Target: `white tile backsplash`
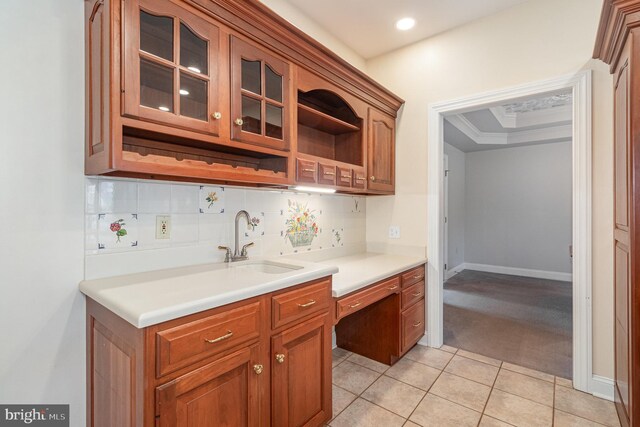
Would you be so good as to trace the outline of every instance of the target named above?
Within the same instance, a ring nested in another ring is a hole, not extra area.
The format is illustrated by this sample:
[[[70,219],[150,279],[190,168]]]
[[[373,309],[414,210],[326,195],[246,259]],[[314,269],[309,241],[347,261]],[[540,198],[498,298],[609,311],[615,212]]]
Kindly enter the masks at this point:
[[[199,186],[191,185],[171,185],[171,213],[176,214],[194,214],[199,213]]]
[[[138,200],[137,187],[137,182],[133,181],[113,180],[99,180],[98,191],[99,206],[98,213],[103,214],[121,212],[137,212],[137,204]]]
[[[171,210],[171,186],[167,184],[141,182],[138,185],[138,213],[142,214],[157,213],[169,213]]]
[[[242,209],[247,210],[257,224],[250,231],[241,219],[240,244],[254,242],[248,253],[254,257],[296,256],[315,253],[326,257],[326,251],[337,250],[348,251],[352,248],[363,248],[366,244],[366,205],[364,197],[339,195],[321,195],[279,190],[251,189],[124,179],[98,178],[86,178],[86,210],[85,229],[87,277],[103,277],[108,272],[112,275],[213,261],[222,261],[225,252],[217,250],[218,245],[233,247],[235,214]],[[171,215],[171,231],[169,239],[156,239],[156,215]],[[120,236],[120,243],[110,225],[122,219],[128,234]],[[293,246],[288,234],[294,231],[302,234],[296,241],[300,246]],[[214,191],[217,199],[213,204],[204,199]],[[339,230],[341,238],[337,241],[334,230]],[[315,233],[312,239],[304,233]],[[127,258],[126,266],[119,261]]]

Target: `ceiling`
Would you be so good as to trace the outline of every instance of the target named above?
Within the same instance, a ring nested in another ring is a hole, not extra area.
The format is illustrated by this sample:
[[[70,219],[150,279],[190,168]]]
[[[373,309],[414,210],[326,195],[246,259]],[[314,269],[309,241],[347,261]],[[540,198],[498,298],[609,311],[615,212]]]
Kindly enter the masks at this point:
[[[534,145],[568,141],[572,140],[572,94],[565,92],[552,93],[505,103],[498,105],[446,116],[444,124],[444,141],[464,152],[482,151],[530,145]]]
[[[371,58],[489,15],[524,2],[528,0],[400,0],[284,0],[300,10],[366,59]],[[415,27],[408,31],[398,31],[395,27],[395,22],[404,17],[413,17],[416,21]]]

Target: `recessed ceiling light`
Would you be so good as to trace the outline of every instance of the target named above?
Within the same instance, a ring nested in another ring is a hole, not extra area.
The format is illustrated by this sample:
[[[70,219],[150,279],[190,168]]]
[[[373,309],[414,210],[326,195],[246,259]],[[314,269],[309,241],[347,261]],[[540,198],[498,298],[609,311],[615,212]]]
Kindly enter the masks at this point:
[[[414,27],[415,25],[415,20],[412,18],[408,17],[400,19],[396,23],[396,27],[397,29],[402,31],[406,31]]]
[[[164,106],[159,106],[158,109],[162,111],[168,112],[171,110],[168,107]]]
[[[189,91],[184,89],[180,89],[179,92],[180,94],[185,96],[190,94],[190,92]]]

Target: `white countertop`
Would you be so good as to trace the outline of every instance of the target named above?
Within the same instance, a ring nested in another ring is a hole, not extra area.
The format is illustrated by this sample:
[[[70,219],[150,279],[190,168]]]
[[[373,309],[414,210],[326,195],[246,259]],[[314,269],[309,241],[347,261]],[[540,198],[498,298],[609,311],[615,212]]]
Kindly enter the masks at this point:
[[[264,262],[275,264],[288,264],[301,268],[280,274],[270,274],[239,267],[258,263],[262,260],[252,260],[230,264],[216,263],[177,268],[84,281],[79,284],[81,292],[137,327],[142,328],[195,313],[299,284],[337,273],[338,269],[330,263],[313,263],[294,260],[278,259]]]
[[[377,253],[364,253],[356,255],[326,260],[323,264],[337,267],[339,272],[333,276],[333,297],[340,297],[381,280],[400,273],[406,270],[425,264],[427,259],[423,257],[415,257],[383,254]]]

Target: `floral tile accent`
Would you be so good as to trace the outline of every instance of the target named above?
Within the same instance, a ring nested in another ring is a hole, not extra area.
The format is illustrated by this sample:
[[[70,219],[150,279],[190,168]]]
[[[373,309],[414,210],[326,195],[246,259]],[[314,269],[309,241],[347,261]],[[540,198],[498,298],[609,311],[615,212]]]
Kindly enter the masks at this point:
[[[200,213],[213,214],[225,213],[225,190],[223,187],[201,186],[200,185],[199,208]]]
[[[98,249],[125,249],[138,246],[138,221],[137,214],[98,214]]]
[[[331,232],[331,243],[332,247],[340,247],[344,246],[344,229],[342,228],[334,228]]]
[[[288,199],[288,211],[285,223],[286,228],[284,232],[285,240],[288,240],[294,248],[306,246],[311,246],[313,239],[319,234],[319,229],[315,212],[308,207],[308,203],[302,203]]]
[[[260,212],[255,214],[250,212],[250,218],[251,220],[249,225],[250,229],[244,233],[245,237],[250,237],[254,238],[260,236],[265,236],[265,230],[264,226],[265,222],[265,212]]]
[[[352,207],[351,212],[354,213],[361,213],[362,211],[363,206],[364,202],[364,199],[356,197],[352,197]]]

